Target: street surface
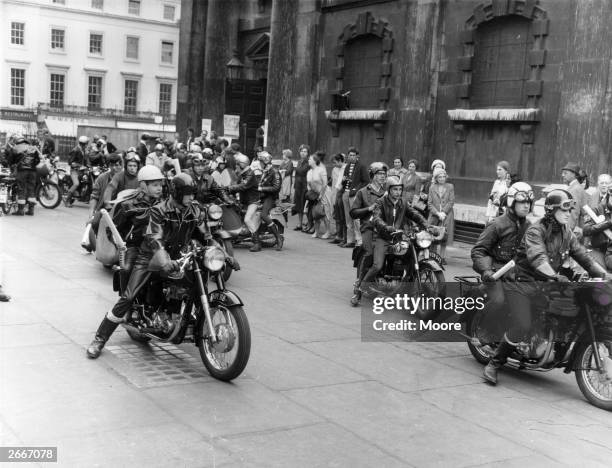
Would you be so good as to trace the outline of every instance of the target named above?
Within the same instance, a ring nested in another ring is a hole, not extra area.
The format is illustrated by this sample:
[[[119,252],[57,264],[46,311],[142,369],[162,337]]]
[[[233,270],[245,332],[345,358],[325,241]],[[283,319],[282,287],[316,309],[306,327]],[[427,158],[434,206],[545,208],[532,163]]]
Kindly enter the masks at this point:
[[[464,343],[393,343],[361,342],[360,311],[349,306],[354,275],[349,251],[291,230],[296,222],[291,220],[283,252],[268,249],[256,255],[240,248],[236,252],[243,270],[233,274],[228,286],[242,298],[252,327],[252,352],[244,374],[229,385],[208,377],[194,345],[137,345],[119,328],[98,360],[87,360],[84,352],[105,312],[116,302],[109,273],[79,246],[87,214],[85,206],[76,202],[74,208],[38,209],[35,217],[0,217],[0,280],[14,300],[0,304],[0,446],[59,446],[57,467],[231,467],[235,466],[286,467],[343,466],[357,467],[578,466],[610,466],[612,455],[612,415],[585,403],[572,374],[502,372],[497,389],[481,383],[482,368],[470,355]],[[466,247],[450,249],[448,278],[470,272]]]

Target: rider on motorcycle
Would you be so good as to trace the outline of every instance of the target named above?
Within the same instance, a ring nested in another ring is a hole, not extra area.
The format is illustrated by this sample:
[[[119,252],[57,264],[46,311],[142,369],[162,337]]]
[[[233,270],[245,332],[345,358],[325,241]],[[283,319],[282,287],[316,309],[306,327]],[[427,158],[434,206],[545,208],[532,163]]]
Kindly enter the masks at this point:
[[[607,268],[608,271],[612,271],[612,242],[605,233],[606,230],[612,230],[612,186],[599,205],[593,210],[597,216],[604,216],[604,220],[600,222],[596,222],[588,216],[585,217],[583,232],[585,237],[590,237],[591,245],[593,249],[592,254],[601,265]]]
[[[374,227],[373,246],[373,263],[363,278],[361,284],[367,284],[373,282],[384,264],[385,256],[391,233],[403,229],[406,223],[413,220],[423,231],[429,227],[425,218],[407,203],[402,200],[403,185],[399,177],[395,176],[391,176],[387,178],[386,187],[387,193],[376,201],[372,216],[372,223]],[[367,286],[366,294],[373,295],[377,293],[371,286]]]
[[[28,215],[32,216],[34,213],[34,208],[36,204],[36,192],[37,176],[36,167],[41,160],[41,153],[36,147],[29,144],[25,138],[19,136],[15,141],[15,145],[11,147],[8,157],[8,161],[10,165],[16,168],[16,178],[18,185],[18,211],[11,214],[19,216]],[[28,211],[24,213],[26,200],[28,204]]]
[[[114,200],[121,191],[131,189],[137,189],[139,186],[137,175],[139,171],[141,161],[138,155],[133,151],[128,151],[124,159],[124,170],[119,172],[113,176],[104,193],[104,205],[107,209],[111,207],[111,200]]]
[[[251,234],[253,241],[253,245],[249,250],[253,252],[261,251],[261,245],[259,240],[258,231],[260,223],[257,218],[258,203],[260,198],[260,193],[258,189],[258,181],[256,175],[249,165],[249,160],[247,156],[242,154],[235,154],[235,161],[240,170],[237,174],[238,180],[238,184],[230,185],[227,189],[229,193],[240,193],[240,199],[242,206],[247,208],[244,218],[244,222]]]
[[[185,172],[191,176],[197,188],[197,191],[195,199],[201,204],[206,204],[215,202],[219,198],[224,200],[228,199],[226,195],[216,183],[213,178],[209,173],[210,161],[199,154],[195,154],[192,158],[192,168],[186,170]]]
[[[258,190],[261,196],[260,200],[262,204],[261,220],[267,224],[269,230],[274,236],[276,240],[276,251],[282,250],[284,239],[283,235],[280,234],[276,225],[272,220],[269,213],[275,204],[281,187],[281,180],[279,172],[272,164],[272,157],[267,151],[259,152],[258,158],[263,168],[262,176],[258,185]]]
[[[72,181],[72,185],[69,190],[64,204],[68,207],[72,207],[73,202],[72,195],[77,189],[79,186],[79,169],[87,163],[87,147],[89,143],[89,138],[83,135],[79,137],[77,146],[74,147],[69,153],[69,158],[68,162],[70,167],[70,176]]]
[[[491,312],[504,304],[504,292],[501,284],[493,279],[494,272],[503,266],[514,257],[529,223],[526,218],[533,208],[534,194],[530,185],[524,182],[517,182],[509,188],[506,200],[507,209],[506,213],[493,219],[485,228],[479,237],[471,252],[474,270],[481,275],[483,282],[489,283],[487,289],[488,299],[487,306]],[[512,280],[513,273],[506,273],[506,279]]]
[[[128,283],[123,294],[112,310],[108,312],[100,324],[93,341],[87,349],[87,357],[94,359],[99,357],[102,349],[125,315],[129,310],[136,295],[149,276],[148,266],[153,253],[146,247],[144,238],[153,206],[159,199],[162,193],[163,181],[163,176],[158,168],[154,166],[145,166],[138,172],[139,190],[122,201],[116,208],[113,219],[114,224],[126,243],[125,270],[130,273]]]
[[[358,190],[353,204],[350,211],[351,218],[360,220],[360,230],[362,237],[362,246],[355,249],[361,248],[363,251],[357,270],[357,279],[354,286],[354,294],[350,302],[356,305],[359,300],[359,289],[364,276],[372,264],[373,254],[373,242],[374,228],[372,222],[372,214],[374,210],[376,201],[385,194],[385,183],[387,178],[388,166],[381,162],[374,162],[369,166],[370,184]]]
[[[494,385],[497,383],[497,373],[517,346],[529,340],[532,320],[532,301],[543,294],[537,281],[548,281],[569,282],[564,264],[571,257],[576,261],[593,277],[610,278],[605,269],[595,261],[568,226],[572,209],[576,209],[574,200],[568,191],[561,189],[554,189],[545,198],[545,217],[528,227],[517,251],[515,259],[516,265],[515,269],[516,281],[503,283],[512,325],[507,331],[494,356],[486,366],[483,375],[485,381]]]

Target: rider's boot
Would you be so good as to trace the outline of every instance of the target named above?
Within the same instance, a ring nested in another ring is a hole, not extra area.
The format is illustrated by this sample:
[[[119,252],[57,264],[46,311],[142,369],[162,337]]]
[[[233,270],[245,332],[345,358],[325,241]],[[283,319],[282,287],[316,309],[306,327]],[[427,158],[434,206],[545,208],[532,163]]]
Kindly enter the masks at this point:
[[[31,216],[35,215],[34,214],[34,211],[35,203],[31,202],[28,202],[28,209],[26,213],[24,214]]]
[[[251,252],[258,252],[262,250],[261,245],[261,244],[258,233],[254,233],[252,234],[253,246],[248,250]]]
[[[267,226],[270,231],[274,236],[276,240],[275,249],[278,251],[282,250],[283,245],[284,241],[284,238],[282,234],[280,234],[278,228],[275,223],[272,223]]]
[[[86,353],[88,358],[95,359],[99,357],[103,348],[110,337],[117,327],[119,323],[112,322],[106,316],[101,323],[99,327],[93,340],[87,349]]]
[[[24,216],[25,204],[18,204],[18,209],[17,211],[12,213],[12,215],[19,216]]]
[[[350,304],[354,307],[358,306],[360,302],[362,296],[362,292],[360,288],[361,280],[362,279],[357,279],[354,284],[353,296],[351,297]]]
[[[508,357],[515,348],[504,339],[500,344],[496,351],[494,356],[490,359],[489,363],[485,367],[483,373],[483,377],[488,384],[496,385],[498,381],[497,377],[498,371],[506,362]]]

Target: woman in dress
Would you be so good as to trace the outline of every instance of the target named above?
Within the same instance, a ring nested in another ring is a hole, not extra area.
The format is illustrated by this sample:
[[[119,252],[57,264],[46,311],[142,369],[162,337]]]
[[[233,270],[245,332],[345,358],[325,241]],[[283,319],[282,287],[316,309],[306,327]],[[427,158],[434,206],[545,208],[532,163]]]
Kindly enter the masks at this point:
[[[442,258],[445,265],[446,263],[445,256],[447,243],[449,239],[452,243],[454,228],[454,213],[453,209],[455,198],[453,185],[446,182],[447,178],[447,174],[445,170],[437,167],[434,171],[432,183],[429,191],[428,198],[429,216],[428,223],[437,226],[442,226],[446,229],[446,233],[442,241],[436,245],[436,249]]]
[[[282,160],[279,166],[279,171],[281,178],[281,188],[279,196],[281,202],[290,202],[291,195],[291,191],[293,179],[294,168],[292,158],[292,151],[289,149],[284,149],[282,152]]]
[[[510,167],[508,161],[500,161],[497,165],[497,169],[496,171],[497,177],[493,184],[488,200],[486,212],[487,222],[489,222],[500,214],[501,200],[507,192],[509,187],[508,183],[509,181]]]
[[[404,168],[403,159],[401,158],[394,158],[393,163],[393,168],[391,168],[388,172],[388,176],[398,176],[401,180],[404,175],[408,172],[406,168]]]
[[[330,225],[332,213],[331,191],[327,184],[328,179],[326,166],[322,162],[325,153],[318,152],[315,154],[311,155],[308,161],[310,169],[307,174],[307,187],[309,191],[313,191],[319,193],[318,201],[314,202],[309,201],[309,210],[313,210],[317,203],[321,203],[324,209],[325,216],[318,220],[314,220],[314,232],[312,237],[319,237],[323,239],[330,239]],[[324,232],[321,236],[321,227],[324,227]]]
[[[404,188],[403,189],[403,195],[404,201],[413,206],[414,197],[416,194],[420,194],[423,183],[421,178],[415,173],[418,167],[417,160],[411,159],[408,163],[406,172],[400,179]]]
[[[298,215],[298,225],[293,229],[297,231],[302,231],[303,227],[303,215],[305,203],[305,197],[307,190],[307,174],[310,169],[308,162],[308,158],[310,151],[309,146],[304,144],[299,147],[299,156],[300,158],[294,174],[294,206],[292,213]],[[309,226],[303,230],[309,231],[313,226]]]

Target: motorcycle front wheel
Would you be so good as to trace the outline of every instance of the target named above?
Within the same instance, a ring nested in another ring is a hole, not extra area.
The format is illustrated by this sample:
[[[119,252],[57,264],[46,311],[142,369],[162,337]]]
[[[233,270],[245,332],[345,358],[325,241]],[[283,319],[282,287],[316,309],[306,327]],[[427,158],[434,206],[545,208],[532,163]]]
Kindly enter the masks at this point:
[[[251,340],[249,323],[243,308],[237,305],[229,306],[222,304],[211,306],[211,314],[212,322],[218,341],[212,342],[206,320],[201,320],[198,343],[197,343],[202,361],[210,374],[216,379],[224,381],[231,381],[240,375],[246,366],[250,355]]]
[[[47,209],[53,209],[57,207],[61,203],[62,199],[59,187],[54,184],[48,184],[44,185],[40,185],[37,191],[36,197],[41,206]]]
[[[599,354],[607,371],[606,373],[600,373],[597,369],[596,361],[593,348],[593,344],[588,342],[581,343],[576,353],[576,361],[579,365],[575,371],[577,383],[584,397],[593,405],[603,410],[612,411],[612,341],[599,341],[597,344]]]

